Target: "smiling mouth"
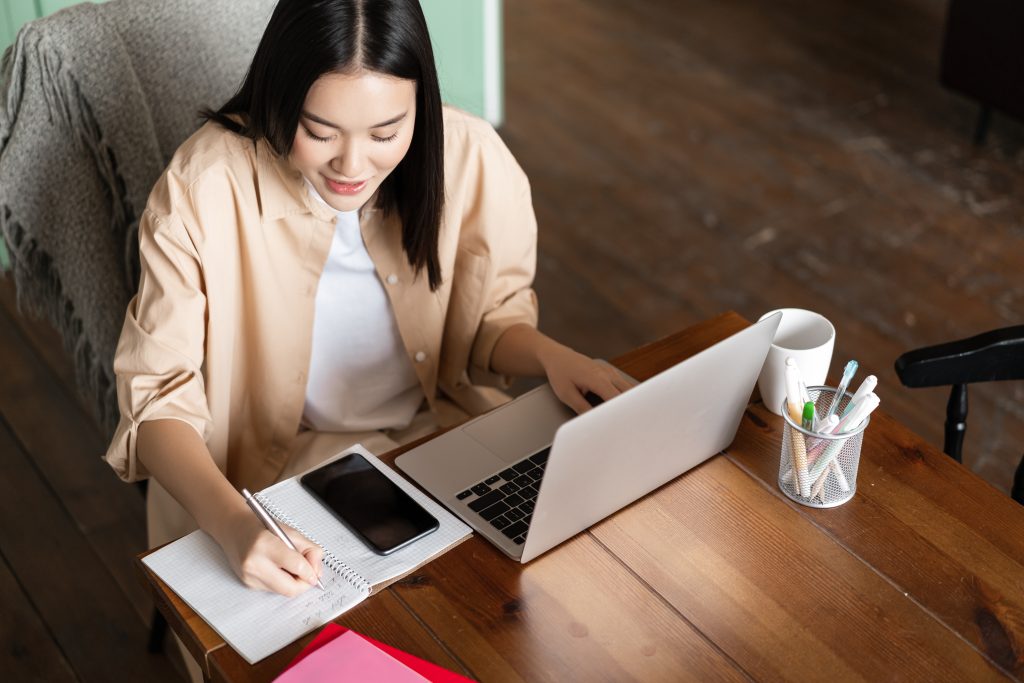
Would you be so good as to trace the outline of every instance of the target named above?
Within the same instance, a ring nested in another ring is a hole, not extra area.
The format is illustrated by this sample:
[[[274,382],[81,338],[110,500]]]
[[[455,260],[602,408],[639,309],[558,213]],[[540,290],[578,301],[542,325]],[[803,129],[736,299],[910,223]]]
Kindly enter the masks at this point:
[[[357,182],[346,182],[336,181],[328,177],[324,176],[325,181],[329,189],[336,194],[344,194],[348,195],[357,194],[366,186],[368,179]]]
[[[358,185],[365,183],[368,179],[357,181],[345,181],[337,180],[324,176],[326,180],[334,184],[351,186]]]

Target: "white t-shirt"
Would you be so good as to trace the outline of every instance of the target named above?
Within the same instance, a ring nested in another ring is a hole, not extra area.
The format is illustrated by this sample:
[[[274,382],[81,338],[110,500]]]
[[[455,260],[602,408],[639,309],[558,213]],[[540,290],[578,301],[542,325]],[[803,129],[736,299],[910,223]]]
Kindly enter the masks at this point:
[[[361,237],[358,211],[338,212],[334,237],[316,295],[312,350],[303,419],[304,425],[319,431],[353,431],[405,427],[410,423],[424,397],[422,390],[400,335],[390,302]],[[310,184],[309,191],[319,201],[324,202]]]

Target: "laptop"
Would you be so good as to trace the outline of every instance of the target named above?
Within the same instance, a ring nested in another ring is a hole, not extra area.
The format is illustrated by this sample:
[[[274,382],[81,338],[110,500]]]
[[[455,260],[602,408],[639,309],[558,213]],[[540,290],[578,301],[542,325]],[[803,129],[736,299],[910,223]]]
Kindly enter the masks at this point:
[[[560,402],[547,383],[396,458],[396,465],[408,476],[510,558],[526,563],[716,454],[731,444],[781,319],[780,312],[742,330],[579,416]]]

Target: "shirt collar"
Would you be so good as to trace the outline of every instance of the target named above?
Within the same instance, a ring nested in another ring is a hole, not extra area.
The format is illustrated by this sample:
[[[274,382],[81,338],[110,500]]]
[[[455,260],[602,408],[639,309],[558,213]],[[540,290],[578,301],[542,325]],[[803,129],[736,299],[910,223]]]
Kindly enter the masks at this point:
[[[265,140],[257,140],[255,147],[255,161],[261,213],[263,221],[274,221],[295,214],[310,213],[323,220],[333,222],[336,218],[336,211],[324,203],[316,200],[308,193],[304,176],[286,160],[276,153]]]

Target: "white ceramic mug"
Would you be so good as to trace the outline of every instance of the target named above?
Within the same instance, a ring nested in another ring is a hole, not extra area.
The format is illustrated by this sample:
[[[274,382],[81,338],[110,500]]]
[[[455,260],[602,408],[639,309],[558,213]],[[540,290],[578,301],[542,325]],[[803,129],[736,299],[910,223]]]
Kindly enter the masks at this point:
[[[833,324],[818,313],[802,309],[787,308],[765,313],[761,319],[782,311],[782,318],[758,380],[758,387],[764,403],[771,412],[779,414],[786,395],[785,384],[785,362],[788,357],[793,357],[798,365],[802,378],[807,386],[824,385],[832,356],[835,339],[835,330]]]

